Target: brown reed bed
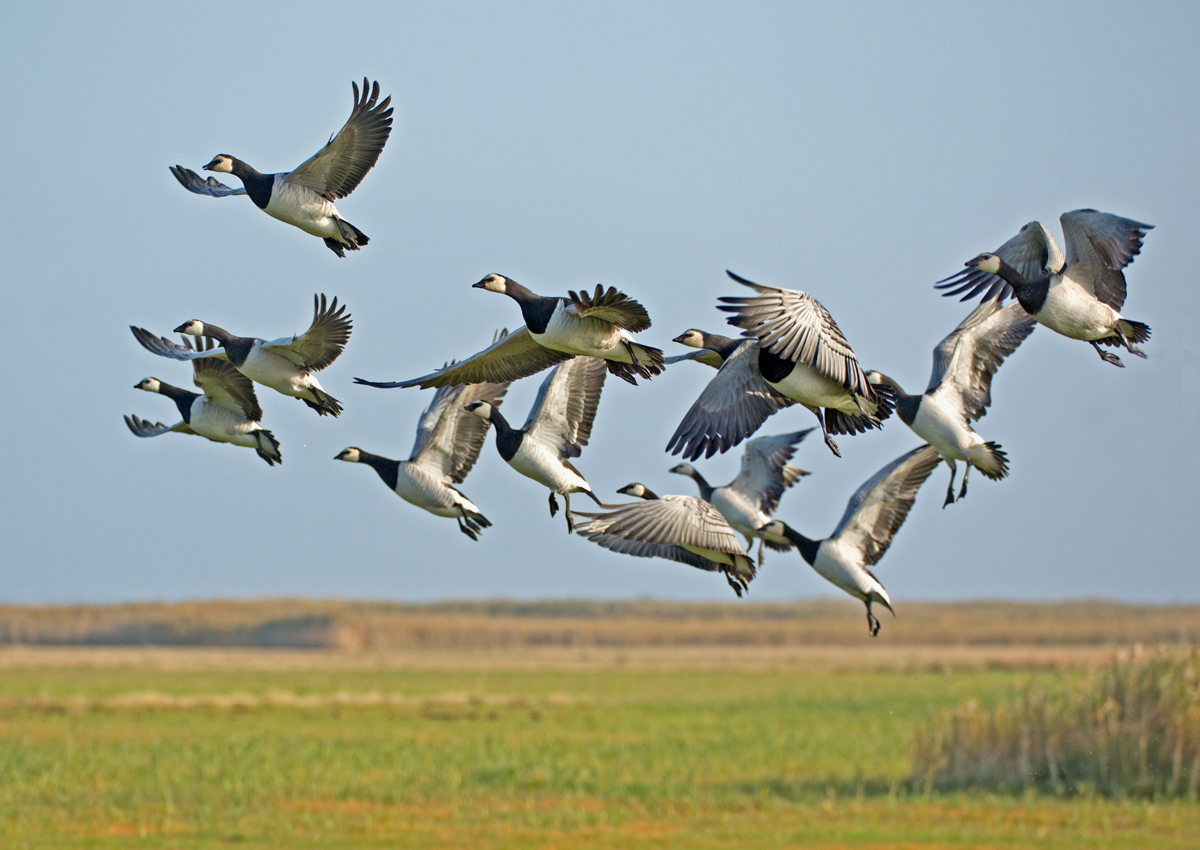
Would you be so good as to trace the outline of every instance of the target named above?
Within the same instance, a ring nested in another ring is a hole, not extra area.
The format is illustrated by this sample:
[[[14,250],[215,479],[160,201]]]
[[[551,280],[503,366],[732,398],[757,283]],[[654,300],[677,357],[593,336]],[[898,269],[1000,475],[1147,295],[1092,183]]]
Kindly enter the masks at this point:
[[[1176,650],[1139,653],[1084,675],[1065,675],[1049,686],[1028,684],[1006,701],[988,709],[971,699],[917,729],[914,740],[912,782],[939,790],[978,789],[1009,792],[1032,788],[1061,795],[1100,794],[1110,797],[1171,798],[1185,797],[1195,800],[1200,794],[1200,653]]]

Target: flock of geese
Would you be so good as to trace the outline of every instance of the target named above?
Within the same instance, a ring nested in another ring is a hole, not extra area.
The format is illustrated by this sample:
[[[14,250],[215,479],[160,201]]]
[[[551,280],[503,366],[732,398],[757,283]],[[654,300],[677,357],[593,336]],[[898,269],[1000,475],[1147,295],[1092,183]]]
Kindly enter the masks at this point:
[[[742,332],[734,338],[691,328],[673,340],[692,350],[674,357],[633,339],[652,325],[644,306],[612,287],[545,297],[500,274],[489,274],[473,286],[516,301],[524,324],[515,331],[500,330],[485,349],[420,377],[384,382],[354,379],[367,386],[437,388],[418,422],[414,446],[407,460],[395,460],[349,446],[334,459],[371,466],[397,496],[435,515],[454,519],[472,541],[492,523],[459,488],[478,459],[490,426],[499,454],[514,470],[548,488],[551,517],[561,496],[568,531],[620,554],[668,559],[722,574],[740,597],[763,563],[764,549],[797,551],[822,577],[865,603],[870,635],[879,633],[876,603],[892,610],[889,594],[870,570],[886,553],[927,478],[943,459],[951,470],[943,507],[965,496],[971,467],[994,481],[1007,476],[1008,460],[998,444],[983,439],[972,427],[991,405],[991,383],[999,367],[1040,324],[1066,337],[1088,342],[1105,362],[1124,367],[1110,347],[1141,357],[1151,329],[1120,314],[1127,293],[1123,270],[1138,254],[1150,225],[1085,208],[1062,215],[1063,249],[1044,225],[1032,221],[994,252],[977,255],[962,271],[936,284],[946,294],[982,300],[934,350],[932,375],[923,394],[909,395],[887,374],[862,368],[832,315],[806,292],[763,285],[727,273],[750,293],[719,298],[728,323]],[[171,398],[182,420],[171,426],[126,415],[127,427],[140,438],[176,431],[253,449],[270,466],[282,461],[279,441],[264,427],[254,383],[300,400],[319,415],[339,416],[343,404],[324,389],[315,375],[339,357],[352,333],[347,308],[318,294],[311,324],[302,334],[271,340],[239,336],[198,318],[179,325],[180,345],[140,327],[130,327],[141,346],[162,357],[191,362],[196,393],[148,376],[135,387]],[[717,372],[684,415],[666,448],[692,462],[745,443],[739,475],[727,485],[714,488],[689,461],[669,470],[693,478],[700,496],[658,495],[636,481],[618,490],[635,501],[605,505],[572,462],[588,444],[607,374],[636,385],[685,360],[707,365]],[[392,129],[390,97],[379,101],[379,85],[363,82],[348,121],[319,152],[288,173],[264,174],[231,155],[218,154],[203,169],[237,176],[243,187],[233,188],[178,165],[170,171],[190,192],[215,197],[246,195],[267,214],[320,238],[340,258],[369,244],[367,235],[339,215],[333,203],[351,193],[377,161]],[[784,492],[807,473],[789,464],[797,445],[815,428],[749,440],[771,415],[796,404],[812,412],[828,449],[841,456],[833,435],[853,435],[880,428],[893,411],[924,443],[889,463],[854,491],[838,524],[826,538],[810,539],[774,516]],[[500,410],[511,382],[548,370],[524,425],[514,428]],[[570,495],[586,495],[600,511],[573,511]],[[965,463],[960,491],[954,492],[958,461]]]

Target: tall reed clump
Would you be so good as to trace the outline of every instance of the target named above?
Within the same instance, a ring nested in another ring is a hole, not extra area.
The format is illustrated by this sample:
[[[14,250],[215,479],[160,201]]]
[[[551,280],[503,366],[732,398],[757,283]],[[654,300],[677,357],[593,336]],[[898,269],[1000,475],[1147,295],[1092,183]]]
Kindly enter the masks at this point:
[[[1058,794],[1098,793],[1114,797],[1197,797],[1200,792],[1200,657],[1194,649],[1190,654],[1161,653],[1133,658],[1075,680],[1064,674],[1051,687],[1027,685],[1006,703],[987,710],[971,699],[918,728],[914,743],[912,779],[915,786],[941,790],[976,788],[998,791],[1018,791],[1031,787]]]

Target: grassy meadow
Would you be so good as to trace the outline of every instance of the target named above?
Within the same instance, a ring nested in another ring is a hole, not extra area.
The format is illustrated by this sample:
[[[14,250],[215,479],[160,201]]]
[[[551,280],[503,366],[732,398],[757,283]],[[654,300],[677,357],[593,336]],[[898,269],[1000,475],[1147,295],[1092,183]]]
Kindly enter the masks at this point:
[[[1114,649],[1090,646],[891,646],[864,636],[833,646],[714,645],[527,646],[515,640],[490,647],[400,647],[384,650],[0,645],[0,846],[7,848],[413,847],[418,848],[931,847],[1200,847],[1200,804],[1193,802],[928,791],[910,782],[915,729],[936,713],[972,699],[989,706],[1026,684],[1104,662]]]

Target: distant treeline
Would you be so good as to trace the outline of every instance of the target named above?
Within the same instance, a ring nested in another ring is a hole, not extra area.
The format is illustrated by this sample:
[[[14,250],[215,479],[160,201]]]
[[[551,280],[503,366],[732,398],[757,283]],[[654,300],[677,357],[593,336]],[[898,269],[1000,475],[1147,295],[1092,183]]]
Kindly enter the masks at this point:
[[[691,603],[652,601],[602,602],[575,600],[526,602],[481,601],[423,604],[294,599],[62,606],[0,606],[0,644],[127,646],[132,645],[316,648],[346,650],[539,646],[764,646],[862,644],[867,629],[861,604],[850,600],[817,600],[789,603]],[[1063,645],[1200,644],[1200,605],[1152,606],[1085,600],[1061,603],[980,602],[902,604],[896,618],[885,618],[881,642],[905,645]]]

